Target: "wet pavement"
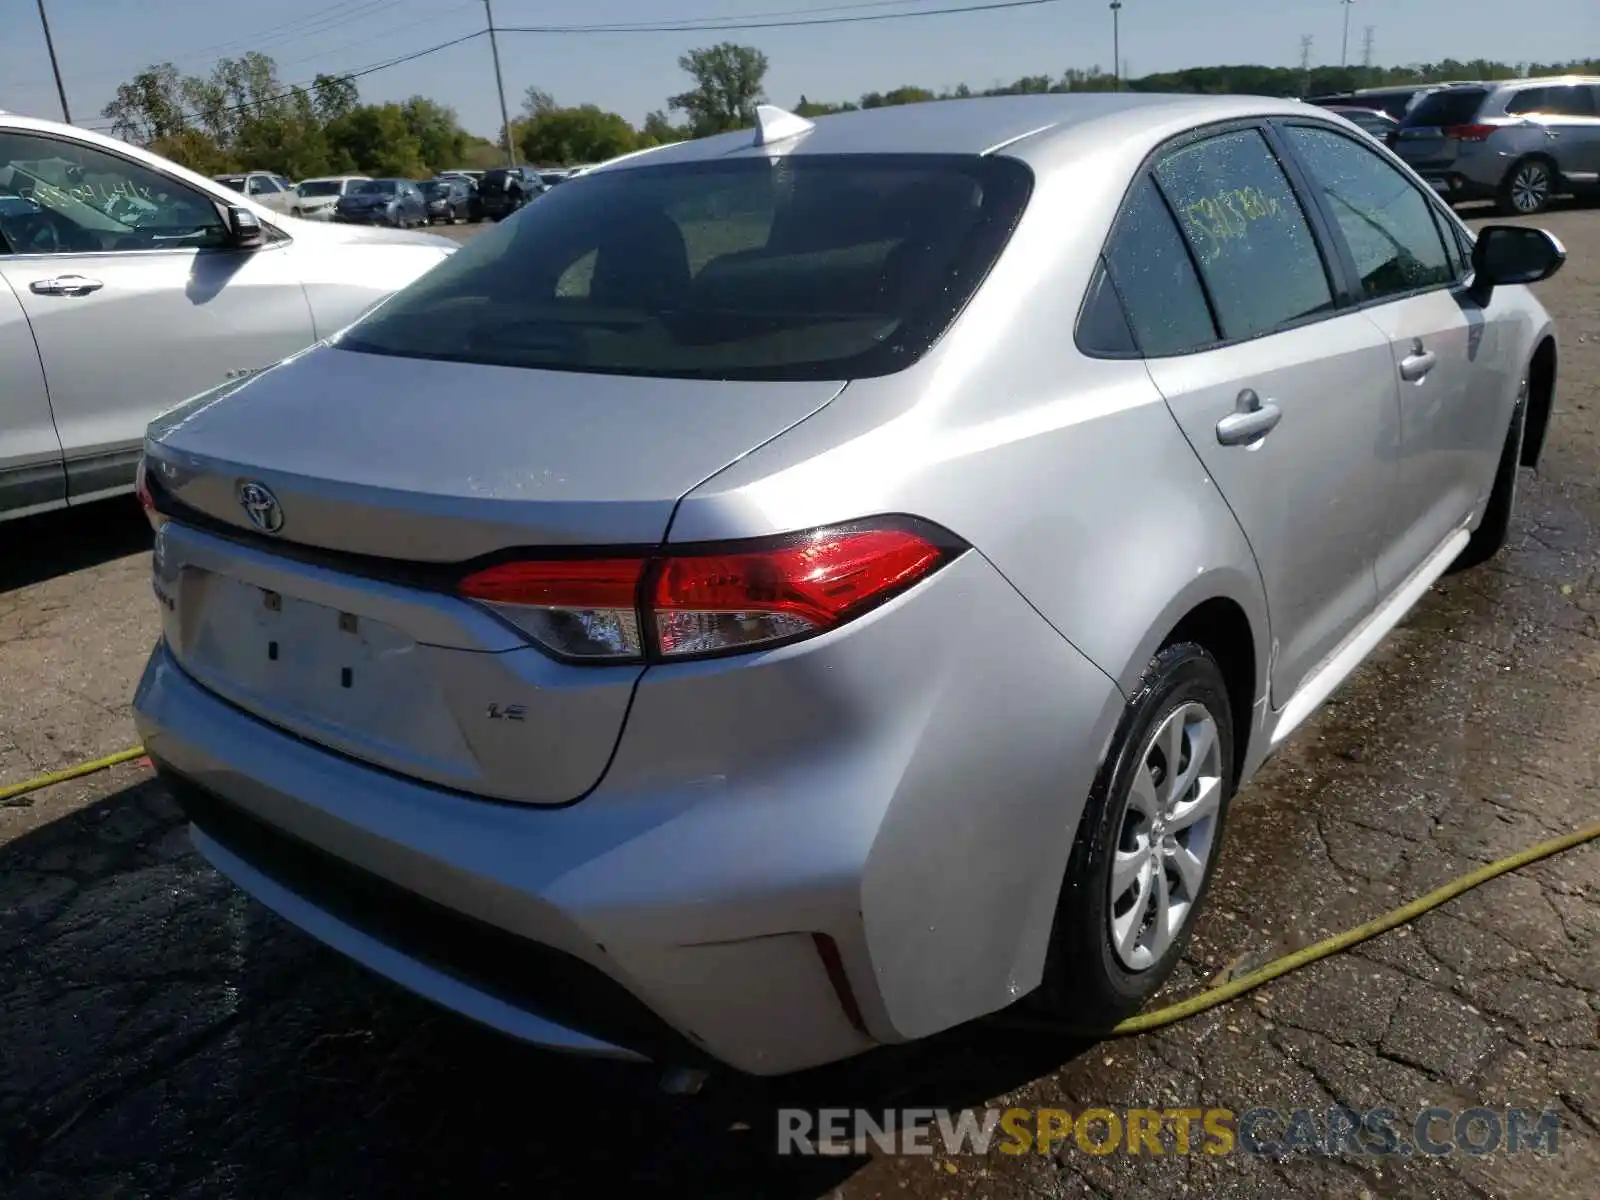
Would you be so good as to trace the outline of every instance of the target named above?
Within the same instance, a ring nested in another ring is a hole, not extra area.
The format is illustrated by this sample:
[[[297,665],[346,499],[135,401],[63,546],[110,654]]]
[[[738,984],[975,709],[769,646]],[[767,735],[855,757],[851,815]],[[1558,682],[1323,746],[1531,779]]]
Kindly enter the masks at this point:
[[[1185,1023],[1143,1037],[1087,1045],[993,1024],[785,1081],[715,1078],[697,1098],[665,1097],[646,1070],[562,1059],[517,1046],[438,1011],[326,952],[237,893],[196,858],[172,804],[137,763],[0,805],[0,1194],[10,1197],[588,1196],[616,1183],[632,1192],[771,1197],[1521,1196],[1593,1197],[1600,1161],[1600,849],[1592,845],[1491,883],[1408,926]],[[1524,477],[1513,547],[1487,567],[1447,579],[1234,804],[1222,868],[1174,996],[1363,922],[1482,863],[1600,819],[1600,211],[1544,217],[1570,249],[1567,270],[1540,290],[1562,326],[1562,385],[1544,470]],[[1053,1155],[776,1157],[776,1108],[787,1106],[1145,1108],[1395,1109],[1403,1129],[1421,1109],[1521,1106],[1560,1114],[1555,1155],[1442,1156],[1089,1154],[1071,1139]],[[0,529],[0,785],[115,750],[134,741],[126,703],[155,629],[142,522],[130,503]]]

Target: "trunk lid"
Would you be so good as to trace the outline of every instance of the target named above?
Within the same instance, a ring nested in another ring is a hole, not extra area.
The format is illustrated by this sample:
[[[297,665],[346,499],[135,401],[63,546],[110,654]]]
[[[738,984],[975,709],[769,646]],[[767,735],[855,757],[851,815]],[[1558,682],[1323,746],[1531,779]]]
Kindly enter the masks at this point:
[[[267,721],[360,760],[448,787],[500,799],[544,804],[571,802],[597,783],[615,746],[641,666],[572,665],[549,658],[484,609],[449,592],[457,564],[501,551],[597,545],[651,547],[662,540],[678,499],[715,472],[814,412],[840,392],[839,382],[743,383],[589,375],[419,360],[319,347],[237,386],[220,388],[157,418],[147,440],[148,474],[176,517],[157,538],[155,579],[167,643],[180,664],[206,688]],[[246,482],[268,489],[282,520],[275,533],[258,529],[240,499]]]

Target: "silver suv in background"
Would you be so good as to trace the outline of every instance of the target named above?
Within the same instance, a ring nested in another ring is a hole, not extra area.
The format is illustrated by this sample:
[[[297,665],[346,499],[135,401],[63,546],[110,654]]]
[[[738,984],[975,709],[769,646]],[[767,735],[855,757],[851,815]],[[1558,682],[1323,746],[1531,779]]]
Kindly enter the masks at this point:
[[[1503,212],[1527,215],[1542,211],[1557,194],[1600,191],[1600,77],[1569,76],[1462,85],[1443,89],[1423,98],[1406,116],[1391,143],[1396,152],[1449,201],[1495,198]]]
[[[120,141],[58,123],[0,114],[0,520],[131,490],[145,427],[158,412],[190,396],[264,369],[338,330],[436,264],[455,248],[445,238],[300,221],[260,206],[250,197]]]

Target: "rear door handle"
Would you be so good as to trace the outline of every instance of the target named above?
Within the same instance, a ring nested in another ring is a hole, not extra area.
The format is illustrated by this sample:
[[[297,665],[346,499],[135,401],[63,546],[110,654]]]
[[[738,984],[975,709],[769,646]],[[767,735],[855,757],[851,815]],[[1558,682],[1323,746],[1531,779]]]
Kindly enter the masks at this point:
[[[1256,442],[1272,430],[1282,418],[1281,408],[1272,401],[1262,401],[1253,390],[1247,388],[1241,391],[1236,399],[1236,411],[1217,421],[1216,430],[1217,441],[1223,446],[1247,445]]]
[[[29,286],[33,293],[43,295],[78,296],[86,295],[104,287],[102,281],[85,277],[80,275],[71,274],[34,281]]]
[[[1402,379],[1408,382],[1420,382],[1432,369],[1437,361],[1434,352],[1419,350],[1401,360],[1399,369]]]

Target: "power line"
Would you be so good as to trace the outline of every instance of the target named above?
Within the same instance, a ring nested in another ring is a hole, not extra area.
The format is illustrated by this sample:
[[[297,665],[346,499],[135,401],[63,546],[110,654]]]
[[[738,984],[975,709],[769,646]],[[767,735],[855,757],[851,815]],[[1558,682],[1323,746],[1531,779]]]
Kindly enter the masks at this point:
[[[904,12],[807,18],[774,21],[701,18],[688,21],[655,23],[525,26],[497,26],[497,33],[532,33],[554,35],[621,33],[702,32],[787,28],[919,18],[962,13],[983,12],[1032,7],[1058,3],[1062,0],[996,0],[988,3],[976,3],[933,9],[920,9]],[[720,24],[705,23],[722,19]]]

